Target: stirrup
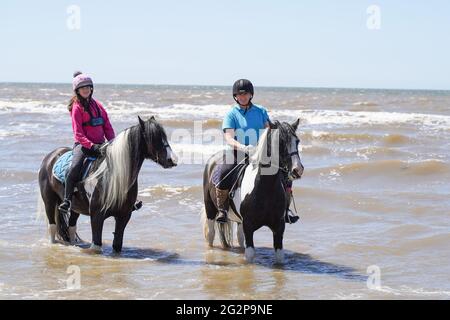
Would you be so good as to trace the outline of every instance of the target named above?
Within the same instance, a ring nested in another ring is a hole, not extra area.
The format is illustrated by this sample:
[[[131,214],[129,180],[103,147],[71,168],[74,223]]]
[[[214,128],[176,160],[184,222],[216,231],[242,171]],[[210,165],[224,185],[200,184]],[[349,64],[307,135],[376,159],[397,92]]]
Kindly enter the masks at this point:
[[[131,211],[136,211],[142,208],[143,204],[143,202],[141,201],[136,202],[133,206],[133,210]]]
[[[58,206],[58,210],[63,213],[70,213],[71,209],[71,201],[67,200],[64,200],[63,203],[62,203]],[[68,203],[68,207],[64,206],[67,202]]]
[[[299,216],[297,215],[290,215],[291,212],[293,212],[289,209],[287,210],[286,211],[285,218],[285,222],[290,223],[288,224],[293,224],[297,222],[299,220]]]

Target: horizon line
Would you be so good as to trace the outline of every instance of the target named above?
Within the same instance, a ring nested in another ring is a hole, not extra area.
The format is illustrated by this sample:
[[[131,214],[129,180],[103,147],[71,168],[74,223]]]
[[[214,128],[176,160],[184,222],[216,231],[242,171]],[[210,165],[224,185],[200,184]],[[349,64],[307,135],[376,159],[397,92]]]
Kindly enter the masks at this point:
[[[370,87],[345,87],[323,86],[310,87],[306,86],[278,86],[258,85],[257,87],[261,88],[290,89],[326,89],[349,90],[380,90],[403,91],[450,91],[450,89],[443,89],[409,88],[392,88]],[[97,82],[96,85],[109,85],[132,86],[162,86],[185,87],[232,87],[232,85],[224,85],[210,84],[206,85],[202,84],[170,84],[140,83],[117,83],[101,82]],[[46,84],[53,85],[51,84],[62,85],[71,85],[71,82],[39,82],[31,81],[33,82],[25,81],[0,81],[0,84]]]

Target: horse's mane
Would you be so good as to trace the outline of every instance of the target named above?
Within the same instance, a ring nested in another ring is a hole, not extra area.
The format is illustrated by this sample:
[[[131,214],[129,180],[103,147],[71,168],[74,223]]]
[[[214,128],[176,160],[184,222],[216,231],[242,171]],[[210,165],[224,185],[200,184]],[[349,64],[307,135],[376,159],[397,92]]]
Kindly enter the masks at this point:
[[[290,137],[293,133],[295,136],[295,130],[289,123],[276,120],[270,124],[272,129],[266,128],[260,138],[256,147],[256,150],[254,154],[251,158],[252,162],[257,163],[264,163],[263,159],[267,159],[273,151],[277,152],[279,150],[279,155],[281,162],[284,162],[285,158],[288,154],[287,145],[290,140]],[[273,140],[278,138],[279,144],[277,145],[273,145]],[[277,130],[277,136],[274,137],[273,130]],[[278,149],[281,147],[281,150]]]
[[[139,124],[122,131],[114,140],[107,144],[105,157],[94,173],[87,178],[85,184],[93,183],[99,188],[100,198],[103,204],[102,209],[105,211],[112,208],[118,208],[123,205],[127,197],[129,189],[134,183],[137,176],[137,172],[133,172],[134,167],[139,159],[143,158],[142,152],[142,148],[147,148],[143,140],[142,130]],[[152,118],[144,122],[145,134],[147,138],[147,143],[151,144],[157,151],[161,146],[158,145],[167,137],[161,125],[157,121]]]

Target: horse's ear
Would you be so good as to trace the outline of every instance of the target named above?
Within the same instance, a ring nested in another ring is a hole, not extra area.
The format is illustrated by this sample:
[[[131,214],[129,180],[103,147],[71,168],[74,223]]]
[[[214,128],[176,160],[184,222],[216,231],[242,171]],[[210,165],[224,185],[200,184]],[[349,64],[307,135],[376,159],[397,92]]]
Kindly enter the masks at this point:
[[[144,121],[139,117],[141,116],[138,116],[138,118],[141,129],[145,131],[145,125]]]
[[[269,120],[268,121],[270,130],[271,129],[276,129],[276,125]]]
[[[298,119],[290,125],[293,127],[293,128],[295,132],[298,128],[298,127],[300,120],[300,118],[298,118]]]
[[[155,120],[155,117],[153,115],[148,119],[151,120]]]

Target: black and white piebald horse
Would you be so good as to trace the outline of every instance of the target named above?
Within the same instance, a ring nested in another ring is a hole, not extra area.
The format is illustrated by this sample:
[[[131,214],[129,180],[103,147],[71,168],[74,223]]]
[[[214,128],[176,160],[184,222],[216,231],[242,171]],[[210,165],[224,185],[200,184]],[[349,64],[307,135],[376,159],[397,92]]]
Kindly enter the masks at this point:
[[[214,186],[211,180],[212,173],[218,160],[222,158],[222,152],[210,157],[205,167],[203,179],[204,203],[205,207],[202,213],[202,219],[204,235],[209,246],[213,246],[216,228],[224,248],[232,246],[233,232],[233,222],[237,224],[237,233],[239,245],[243,249],[245,240],[245,257],[248,262],[252,262],[255,255],[253,236],[255,231],[264,226],[269,227],[273,233],[273,239],[276,263],[282,263],[284,259],[283,246],[282,242],[285,228],[285,214],[287,199],[285,182],[289,179],[298,179],[302,176],[304,168],[301,162],[298,149],[299,139],[296,134],[299,122],[298,120],[291,124],[285,122],[281,123],[277,121],[271,124],[261,136],[255,152],[250,158],[250,163],[244,170],[243,178],[236,181],[236,188],[230,201],[230,209],[228,213],[229,221],[225,224],[218,224],[215,219],[218,212]]]
[[[39,171],[39,186],[49,224],[50,239],[53,244],[58,239],[64,242],[73,243],[77,241],[76,224],[80,214],[89,215],[91,220],[92,238],[91,250],[101,253],[103,224],[105,219],[112,216],[116,220],[113,244],[114,252],[120,252],[122,248],[124,231],[129,220],[138,194],[138,176],[144,160],[149,158],[164,168],[170,168],[176,166],[176,157],[169,144],[163,127],[152,117],[145,121],[138,117],[140,123],[125,130],[104,147],[104,156],[94,161],[85,179],[76,184],[78,190],[73,196],[70,216],[59,211],[58,207],[64,196],[64,185],[52,175],[53,166],[61,155],[70,150],[70,148],[59,148],[51,152],[44,158]]]

